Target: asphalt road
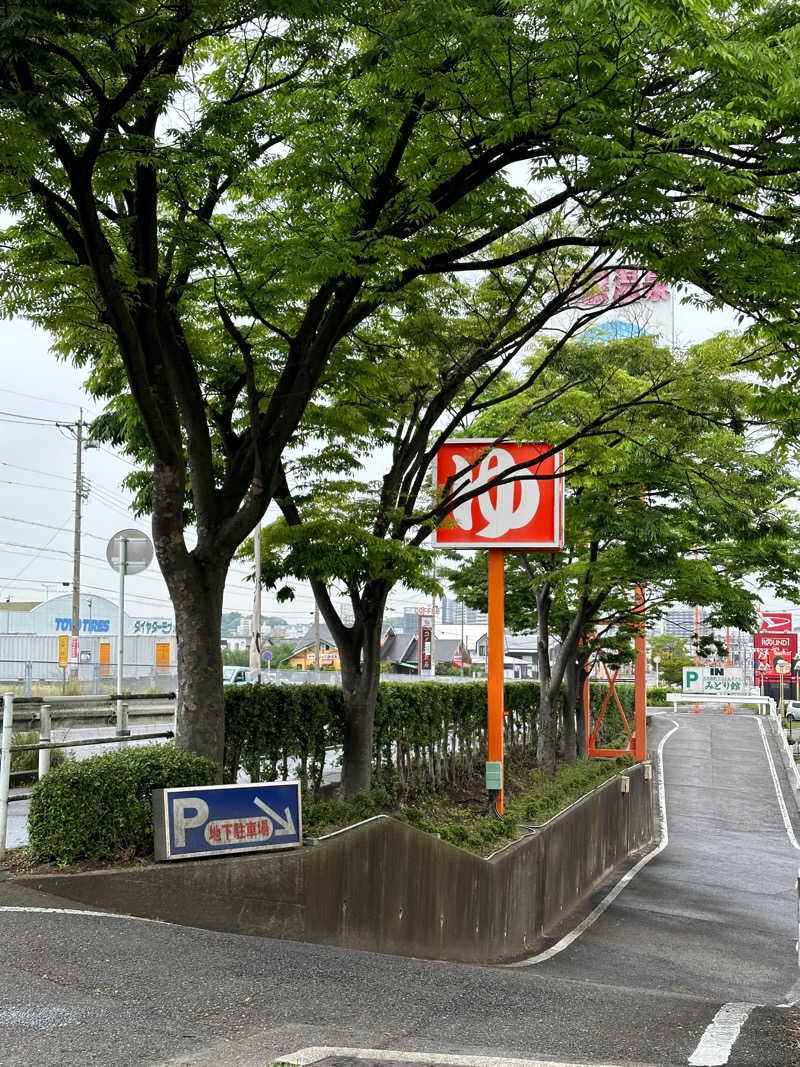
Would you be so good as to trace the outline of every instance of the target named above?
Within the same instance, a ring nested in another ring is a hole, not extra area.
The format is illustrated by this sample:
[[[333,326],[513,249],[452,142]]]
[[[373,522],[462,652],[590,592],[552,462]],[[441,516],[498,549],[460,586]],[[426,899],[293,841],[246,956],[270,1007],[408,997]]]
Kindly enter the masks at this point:
[[[550,958],[515,967],[452,965],[196,930],[114,916],[11,909],[76,907],[0,881],[0,1066],[88,1064],[214,1067],[260,1067],[276,1059],[336,1067],[385,1063],[496,1067],[549,1060],[567,1064],[674,1065],[729,1064],[778,1067],[798,1062],[796,1010],[779,1006],[796,999],[797,871],[800,854],[784,825],[757,719],[711,711],[695,717],[690,711],[656,721],[650,734],[653,747],[678,723],[663,747],[669,844],[646,864],[586,932]]]

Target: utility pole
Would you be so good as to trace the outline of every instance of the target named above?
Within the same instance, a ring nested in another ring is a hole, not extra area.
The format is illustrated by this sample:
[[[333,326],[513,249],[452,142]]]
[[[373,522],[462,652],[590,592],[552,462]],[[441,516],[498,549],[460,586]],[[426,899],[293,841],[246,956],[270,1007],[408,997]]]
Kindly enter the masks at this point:
[[[320,615],[318,606],[315,602],[314,621],[314,630],[315,652],[314,665],[315,663],[315,683],[319,684],[320,680]]]
[[[261,576],[262,572],[261,555],[261,542],[262,528],[260,520],[254,532],[254,550],[255,580],[250,658],[250,672],[255,675],[255,682],[260,685],[262,680],[261,612]]]
[[[465,672],[464,667],[465,646],[464,645],[464,616],[465,606],[462,598],[460,606],[461,606],[461,638],[460,661],[460,673],[463,678]]]
[[[71,665],[70,673],[73,678],[77,676],[78,660],[78,646],[80,627],[80,564],[82,503],[84,492],[82,473],[83,423],[81,408],[79,420],[70,429],[74,432],[76,439],[76,464],[74,518],[72,600],[71,636],[69,657]]]

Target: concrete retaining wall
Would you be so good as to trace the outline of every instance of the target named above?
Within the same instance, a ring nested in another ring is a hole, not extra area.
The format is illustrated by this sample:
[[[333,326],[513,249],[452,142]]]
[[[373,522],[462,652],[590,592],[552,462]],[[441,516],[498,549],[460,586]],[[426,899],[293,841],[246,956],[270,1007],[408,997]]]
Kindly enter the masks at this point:
[[[528,952],[619,863],[652,840],[654,832],[651,784],[640,765],[624,772],[631,790],[623,794],[618,775],[529,836],[487,861],[388,817],[372,819],[301,850],[64,875],[31,876],[18,880],[39,890],[101,908],[210,929],[306,941],[411,956],[471,962],[508,960]]]

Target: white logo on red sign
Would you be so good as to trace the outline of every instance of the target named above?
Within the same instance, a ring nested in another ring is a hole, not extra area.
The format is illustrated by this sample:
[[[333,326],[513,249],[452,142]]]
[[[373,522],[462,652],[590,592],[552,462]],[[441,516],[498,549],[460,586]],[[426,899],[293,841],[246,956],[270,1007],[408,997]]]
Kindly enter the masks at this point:
[[[512,444],[494,445],[486,441],[458,441],[441,447],[437,457],[437,482],[440,494],[454,500],[454,506],[435,534],[437,543],[459,548],[499,547],[556,550],[563,546],[563,483],[561,454],[546,456],[551,447],[545,444]]]
[[[760,613],[761,620],[760,633],[783,633],[792,631],[792,612],[769,612],[765,611]]]
[[[481,528],[475,528],[473,500],[466,501],[452,509],[458,527],[467,532],[475,531],[476,535],[487,540],[500,538],[512,530],[518,530],[527,525],[535,515],[540,502],[540,494],[537,482],[532,479],[500,483],[492,494],[487,491],[473,499],[486,524]],[[477,468],[470,469],[470,459],[454,452],[452,457],[457,471],[465,473],[454,480],[452,491],[456,496],[471,489],[489,486],[489,482],[515,466],[514,458],[507,449],[498,447],[488,454]]]

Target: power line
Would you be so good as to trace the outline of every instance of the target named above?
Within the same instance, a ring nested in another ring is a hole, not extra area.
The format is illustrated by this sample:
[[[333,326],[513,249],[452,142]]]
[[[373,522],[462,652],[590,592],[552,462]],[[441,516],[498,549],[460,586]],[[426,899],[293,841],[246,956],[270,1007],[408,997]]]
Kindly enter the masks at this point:
[[[52,548],[40,548],[11,541],[0,540],[0,545],[25,550],[24,552],[9,553],[28,555],[32,549],[36,552],[47,552],[51,554],[56,554],[73,558],[73,553],[65,550]],[[84,559],[107,563],[107,559],[82,553],[79,558]]]
[[[0,479],[0,484],[12,485],[22,487],[47,490],[49,492],[66,492],[72,495],[72,490],[70,489],[40,485],[9,480]]]
[[[0,461],[0,466],[6,467],[23,471],[27,473],[32,473],[47,477],[55,478],[61,480],[65,480],[72,483],[73,478],[63,475],[57,474],[50,472],[41,471],[17,465],[3,461]]]
[[[58,400],[42,396],[11,390],[4,387],[0,387],[0,391],[9,395],[35,400],[60,406],[68,406],[81,409],[81,405],[73,402]]]
[[[3,520],[57,531],[58,532],[65,532],[66,523],[59,527],[31,520],[26,520],[4,515],[0,515],[0,520]],[[107,538],[92,533],[84,532],[83,536],[89,537],[107,543]]]
[[[35,425],[46,425],[59,426],[68,424],[66,420],[47,419],[39,416],[30,416],[20,413],[0,411],[0,416],[5,416],[0,421],[16,421],[22,423],[29,423]]]
[[[105,446],[100,445],[95,442],[94,447],[112,457],[119,460],[136,469],[140,469],[138,465],[129,460],[124,456],[118,453],[104,447]]]

